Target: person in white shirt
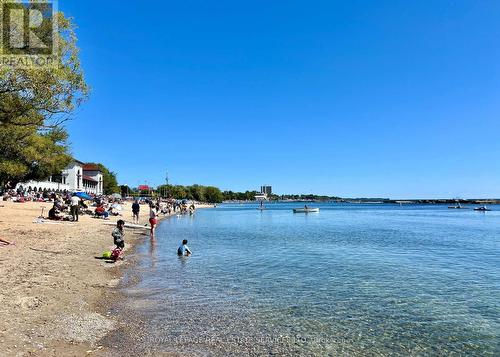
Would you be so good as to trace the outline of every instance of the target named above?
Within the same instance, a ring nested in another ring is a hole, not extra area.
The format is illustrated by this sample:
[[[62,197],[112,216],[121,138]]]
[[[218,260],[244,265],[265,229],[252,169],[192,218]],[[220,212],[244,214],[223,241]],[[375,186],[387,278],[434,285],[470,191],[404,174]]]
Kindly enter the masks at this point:
[[[70,210],[73,220],[73,221],[77,222],[79,218],[79,210],[80,198],[75,194],[72,195],[70,202]]]
[[[149,222],[151,226],[150,231],[150,237],[153,238],[154,238],[155,228],[157,224],[157,219],[158,213],[153,203],[150,203],[150,215]]]

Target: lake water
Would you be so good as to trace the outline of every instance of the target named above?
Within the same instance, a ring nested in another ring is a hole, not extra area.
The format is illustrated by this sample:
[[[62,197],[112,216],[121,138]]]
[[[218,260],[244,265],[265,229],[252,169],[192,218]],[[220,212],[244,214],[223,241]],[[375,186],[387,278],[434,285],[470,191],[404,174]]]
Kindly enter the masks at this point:
[[[336,355],[362,356],[407,355],[500,355],[500,207],[491,206],[495,211],[483,213],[470,210],[453,210],[441,205],[318,204],[322,211],[312,214],[293,214],[291,209],[301,204],[268,204],[265,211],[256,210],[257,205],[233,205],[197,211],[194,216],[174,217],[163,221],[157,231],[157,238],[153,245],[147,237],[136,253],[137,264],[126,273],[125,299],[120,311],[130,318],[130,329],[121,331],[120,340],[137,353],[155,354],[172,351],[202,356],[283,355],[315,356]],[[177,258],[176,251],[181,239],[188,239],[193,255],[187,258]]]

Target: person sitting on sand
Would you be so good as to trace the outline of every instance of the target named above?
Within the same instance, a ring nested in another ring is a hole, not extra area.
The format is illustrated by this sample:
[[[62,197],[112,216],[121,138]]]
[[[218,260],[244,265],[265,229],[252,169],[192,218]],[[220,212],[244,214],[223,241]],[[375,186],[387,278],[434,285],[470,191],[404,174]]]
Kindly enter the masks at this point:
[[[184,239],[181,246],[179,246],[177,253],[180,256],[188,256],[192,254],[188,246],[187,247],[188,240]]]
[[[62,211],[66,208],[63,203],[61,199],[58,197],[57,196],[54,202],[54,206],[58,211]]]
[[[57,220],[55,221],[61,220],[64,218],[60,216],[56,204],[54,204],[52,208],[49,210],[48,215],[49,220]]]
[[[125,222],[122,220],[117,220],[117,225],[112,232],[112,236],[114,240],[114,244],[115,244],[117,248],[122,249],[125,247],[124,238],[125,233],[124,232],[124,228]]]
[[[95,210],[95,215],[98,217],[104,217],[102,218],[107,219],[109,215],[108,210],[107,212],[105,208],[101,203]]]

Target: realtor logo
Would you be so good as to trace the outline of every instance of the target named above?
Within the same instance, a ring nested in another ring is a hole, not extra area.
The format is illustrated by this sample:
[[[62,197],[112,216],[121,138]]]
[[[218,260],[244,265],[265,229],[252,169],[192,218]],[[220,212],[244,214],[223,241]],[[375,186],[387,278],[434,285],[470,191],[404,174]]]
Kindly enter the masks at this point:
[[[21,66],[41,66],[52,65],[56,63],[57,49],[57,16],[55,3],[52,1],[8,0],[2,2],[0,18],[1,36],[0,67],[8,66],[12,66],[16,67]]]

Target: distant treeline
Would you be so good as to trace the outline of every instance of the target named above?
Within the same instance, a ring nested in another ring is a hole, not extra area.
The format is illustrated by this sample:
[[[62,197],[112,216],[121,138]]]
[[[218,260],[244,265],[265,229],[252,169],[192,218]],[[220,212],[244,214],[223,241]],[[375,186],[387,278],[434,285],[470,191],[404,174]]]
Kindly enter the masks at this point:
[[[260,192],[254,191],[238,192],[228,191],[224,191],[223,193],[224,201],[250,201],[255,200],[255,195],[256,195]]]
[[[151,191],[140,191],[136,188],[131,188],[125,185],[120,186],[119,189],[115,189],[113,185],[116,179],[115,173],[111,172],[101,165],[104,173],[105,178],[104,182],[110,187],[105,186],[105,191],[111,192],[115,192],[120,189],[122,196],[140,196],[167,197],[177,199],[182,199],[195,200],[200,202],[217,203],[225,201],[255,201],[255,195],[260,193],[257,191],[248,191],[242,192],[226,191],[222,191],[218,188],[213,186],[206,186],[195,184],[190,186],[176,185],[161,185]],[[342,198],[334,196],[307,194],[290,194],[286,195],[271,195],[269,199],[275,201],[283,200],[306,201],[332,201],[354,203],[379,203],[398,204],[402,203],[423,204],[500,204],[500,199],[447,199],[393,200],[386,198]]]
[[[257,191],[233,192],[235,191],[222,191],[218,188],[213,186],[206,186],[195,184],[190,186],[176,185],[161,185],[151,191],[140,191],[136,188],[131,188],[125,185],[121,187],[121,192],[123,196],[135,195],[168,197],[176,199],[182,199],[195,200],[200,202],[217,203],[225,201],[255,201],[255,196],[260,193]],[[306,194],[298,195],[270,195],[269,200],[283,200],[326,201],[339,200],[340,198],[333,196]]]
[[[219,188],[211,186],[204,186],[195,184],[190,186],[176,185],[161,185],[150,191],[140,191],[136,188],[131,188],[125,185],[121,186],[121,190],[122,196],[136,195],[143,196],[167,197],[177,199],[185,199],[211,203],[219,203],[224,200],[224,196]]]
[[[294,200],[298,201],[302,200],[307,201],[335,201],[340,200],[340,198],[335,196],[320,195],[308,194],[290,194],[286,195],[273,195],[269,198],[272,200]]]

